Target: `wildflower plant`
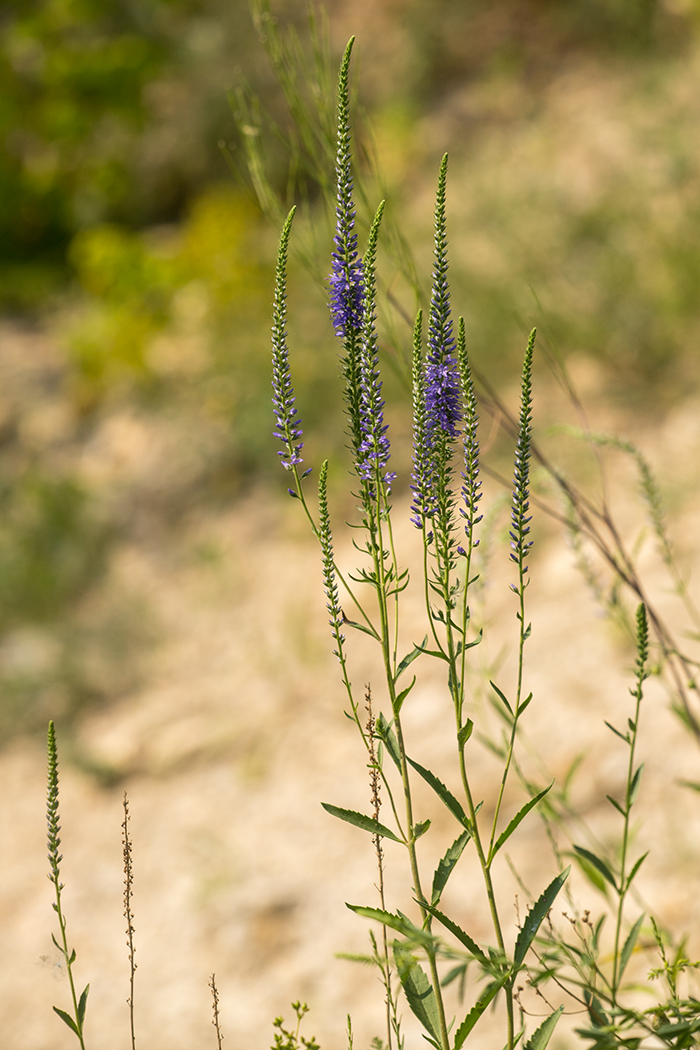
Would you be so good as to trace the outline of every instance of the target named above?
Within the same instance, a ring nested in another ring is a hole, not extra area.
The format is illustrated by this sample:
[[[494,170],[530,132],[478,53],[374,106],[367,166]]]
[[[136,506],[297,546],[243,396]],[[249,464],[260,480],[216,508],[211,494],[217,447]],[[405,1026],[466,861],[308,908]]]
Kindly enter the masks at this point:
[[[467,750],[474,725],[465,715],[467,653],[481,640],[471,625],[469,594],[480,499],[478,417],[462,319],[455,339],[448,278],[447,223],[447,155],[440,164],[435,209],[435,251],[426,353],[423,349],[421,312],[416,319],[413,344],[413,521],[423,536],[423,589],[428,630],[423,641],[400,654],[400,598],[409,584],[409,573],[399,560],[392,523],[390,446],[382,396],[378,349],[376,260],[384,205],[381,201],[369,231],[364,258],[359,257],[352,189],[348,92],[351,39],[340,67],[338,98],[336,231],[333,244],[330,306],[332,327],[342,342],[341,364],[361,539],[354,542],[364,561],[347,581],[340,575],[335,561],[327,494],[328,462],[320,469],[318,511],[314,513],[302,490],[297,464],[290,455],[282,463],[295,474],[295,489],[321,545],[323,579],[333,641],[350,707],[368,754],[374,804],[371,816],[326,803],[327,812],[372,834],[379,864],[380,906],[348,905],[356,912],[381,924],[383,952],[372,935],[373,959],[381,970],[387,1005],[387,1046],[402,1040],[392,982],[397,979],[429,1042],[440,1050],[461,1047],[495,996],[504,994],[508,1050],[524,1037],[515,1024],[514,983],[540,926],[567,876],[566,869],[544,890],[518,936],[514,951],[509,947],[491,873],[497,854],[518,825],[546,794],[546,789],[529,799],[507,827],[501,827],[500,812],[520,720],[532,697],[523,698],[523,647],[530,630],[525,625],[526,557],[530,547],[529,476],[534,331],[526,348],[512,500],[512,557],[516,565],[520,648],[519,674],[512,701],[494,684],[511,724],[509,750],[490,828],[483,824],[468,770]],[[438,777],[408,752],[401,712],[418,679],[409,672],[419,659],[434,659],[443,666],[455,721],[456,751],[463,797],[459,800]],[[480,868],[497,946],[493,949],[478,943],[439,907],[447,881],[470,842]],[[363,725],[349,673],[344,628],[359,629],[372,638],[380,650],[386,709]],[[418,843],[431,824],[416,818],[413,778],[425,780],[456,823],[456,838],[434,873],[430,890],[421,863]],[[446,1013],[440,964],[456,950],[465,951],[488,979],[485,989],[454,1031]],[[292,433],[278,406],[290,404],[289,362],[282,323],[291,212],[283,230],[278,258],[273,335],[273,386],[279,438]],[[400,843],[405,848],[417,913],[412,917],[386,909],[382,860],[382,839]],[[391,826],[379,820],[379,790],[389,799]],[[341,604],[341,589],[357,613],[351,620]],[[456,940],[459,949],[446,947],[442,930]],[[457,476],[453,462],[460,451],[464,469]],[[561,1011],[554,1011],[550,1023],[552,1029]]]
[[[491,697],[507,728],[501,743],[493,747],[503,764],[494,796],[485,807],[473,778],[470,750],[475,738],[469,690],[469,660],[482,635],[471,614],[480,526],[483,520],[478,406],[463,317],[454,322],[450,295],[447,225],[447,154],[439,166],[435,208],[434,259],[425,346],[423,310],[417,310],[412,341],[412,458],[410,519],[421,537],[425,636],[406,650],[401,627],[402,598],[412,582],[395,543],[389,431],[385,417],[379,354],[377,258],[385,203],[380,201],[361,256],[354,203],[349,98],[351,38],[340,66],[337,97],[336,226],[331,253],[330,302],[331,326],[339,340],[350,464],[359,519],[350,523],[361,562],[353,573],[342,574],[336,560],[328,498],[328,460],[320,468],[316,509],[301,488],[312,467],[299,474],[300,460],[284,452],[281,462],[295,477],[290,494],[298,498],[320,544],[323,582],[334,649],[353,720],[368,756],[372,811],[368,814],[324,802],[326,812],[371,835],[377,857],[379,904],[347,904],[355,913],[378,924],[381,938],[370,932],[371,953],[360,958],[377,966],[385,993],[386,1034],[374,1044],[400,1050],[404,1044],[398,991],[422,1027],[425,1040],[438,1050],[461,1050],[491,1004],[502,1003],[505,1049],[545,1050],[566,1007],[587,1012],[591,1024],[578,1033],[598,1050],[616,1046],[639,1048],[650,1034],[668,1045],[689,1046],[696,1042],[672,1042],[700,1013],[675,997],[677,1025],[657,1023],[674,1012],[670,1006],[643,1011],[625,1001],[623,978],[646,917],[627,925],[625,903],[645,856],[630,860],[631,816],[643,769],[635,763],[644,680],[648,673],[649,639],[645,604],[639,604],[636,625],[635,711],[626,732],[610,727],[629,748],[626,792],[622,799],[609,799],[623,820],[618,860],[609,861],[581,844],[570,855],[584,871],[613,889],[618,900],[609,962],[601,959],[601,920],[593,928],[587,917],[571,919],[579,947],[551,921],[550,911],[567,883],[570,868],[555,847],[559,870],[549,884],[540,886],[523,921],[513,930],[496,888],[495,871],[504,862],[504,848],[519,826],[538,809],[549,828],[563,796],[561,790],[528,782],[518,758],[519,730],[534,696],[527,688],[526,645],[531,633],[526,602],[532,541],[531,481],[535,329],[529,334],[523,360],[519,416],[510,417],[515,444],[510,503],[510,556],[517,628],[517,668],[513,682],[490,682]],[[421,762],[405,732],[403,713],[421,673],[431,661],[441,667],[454,727],[454,759],[461,789],[457,793]],[[273,332],[273,384],[278,436],[290,450],[301,429],[279,410],[293,405],[283,315],[292,209],[284,226],[278,255]],[[457,866],[469,863],[479,870],[492,931],[491,944],[479,941],[442,907],[443,891]],[[421,840],[430,830],[431,819],[421,819],[415,804],[416,778],[426,784],[454,824],[454,839],[430,877],[426,870]],[[365,689],[366,723],[351,678],[348,636],[359,629],[377,645],[382,681]],[[384,843],[403,846],[414,908],[410,915],[390,906],[392,892],[384,873]],[[522,973],[538,989],[552,980],[559,999],[534,1031],[529,1030],[517,983]],[[449,1017],[445,988],[458,976],[463,990],[469,968],[475,968],[483,980],[465,1013]],[[526,793],[516,814],[506,823],[502,813],[508,785],[515,775]],[[659,934],[666,980],[673,981]]]
[[[61,843],[60,834],[58,758],[54,722],[50,721],[48,729],[47,744],[48,768],[47,807],[49,878],[54,887],[55,897],[53,907],[58,920],[60,941],[52,933],[52,941],[60,953],[68,977],[72,1003],[73,1014],[54,1006],[54,1011],[76,1036],[79,1042],[81,1050],[85,1050],[84,1029],[87,1000],[90,987],[88,983],[78,998],[73,970],[76,954],[75,949],[69,949],[67,936],[66,919],[63,913],[62,902],[62,892],[64,885],[60,879],[60,864],[63,858],[58,852]]]

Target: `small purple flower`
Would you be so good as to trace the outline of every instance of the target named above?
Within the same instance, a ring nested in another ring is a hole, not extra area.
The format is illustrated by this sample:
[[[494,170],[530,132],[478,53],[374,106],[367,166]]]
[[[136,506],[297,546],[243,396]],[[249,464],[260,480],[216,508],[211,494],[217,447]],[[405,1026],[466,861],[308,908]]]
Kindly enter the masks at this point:
[[[362,326],[364,307],[363,266],[357,251],[357,237],[353,230],[355,214],[352,210],[348,216],[341,216],[339,204],[337,211],[338,218],[334,240],[335,250],[332,254],[332,270],[329,278],[330,292],[330,311],[335,334],[343,339],[350,331],[359,332]]]
[[[459,381],[454,362],[450,355],[440,363],[428,360],[425,371],[425,401],[429,432],[437,437],[439,433],[449,439],[454,439],[458,433],[457,424],[461,419]]]

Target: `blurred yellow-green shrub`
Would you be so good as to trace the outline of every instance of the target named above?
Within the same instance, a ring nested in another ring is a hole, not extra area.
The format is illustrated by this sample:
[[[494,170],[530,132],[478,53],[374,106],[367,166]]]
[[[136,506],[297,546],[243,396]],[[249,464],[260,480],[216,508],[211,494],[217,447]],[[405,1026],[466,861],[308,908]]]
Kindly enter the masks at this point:
[[[261,235],[259,213],[246,196],[231,185],[213,186],[195,201],[183,224],[138,233],[110,224],[97,225],[79,233],[72,242],[69,256],[83,295],[67,336],[69,351],[80,377],[95,397],[111,384],[125,378],[132,381],[152,381],[177,370],[177,347],[168,356],[165,334],[173,345],[180,342],[180,362],[184,371],[202,372],[211,367],[215,330],[222,317],[234,314],[241,327],[260,314],[263,297],[269,298],[265,278],[270,276],[258,244]],[[200,347],[195,355],[182,348],[195,335]]]

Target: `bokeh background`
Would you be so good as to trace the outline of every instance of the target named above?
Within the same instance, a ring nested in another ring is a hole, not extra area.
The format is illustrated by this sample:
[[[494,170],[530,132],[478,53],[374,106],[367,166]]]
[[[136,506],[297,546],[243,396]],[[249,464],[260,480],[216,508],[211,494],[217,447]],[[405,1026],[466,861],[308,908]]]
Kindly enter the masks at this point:
[[[1,912],[7,940],[0,984],[0,1027],[7,1050],[56,1050],[72,1042],[49,1008],[68,995],[50,939],[52,916],[43,860],[43,741],[48,717],[57,721],[64,779],[63,810],[67,911],[81,976],[93,980],[88,1032],[106,1050],[126,1043],[126,954],[122,949],[119,828],[122,791],[132,796],[140,1027],[151,1050],[210,1045],[207,973],[218,971],[226,1036],[245,1048],[269,1044],[272,1018],[301,996],[315,1009],[308,1023],[328,1048],[343,1045],[344,1013],[354,1010],[363,1047],[380,1028],[381,1006],[372,975],[332,959],[333,950],[364,948],[363,933],[341,902],[372,891],[371,855],[360,855],[352,831],[329,829],[318,801],[364,805],[363,765],[345,720],[325,632],[315,550],[285,493],[271,434],[268,331],[278,219],[295,200],[302,205],[290,275],[292,369],[312,464],[331,454],[339,519],[352,513],[345,491],[336,344],[325,312],[332,174],[327,135],[334,113],[332,75],[349,35],[357,35],[354,73],[361,223],[385,193],[390,235],[381,277],[394,305],[382,318],[387,401],[398,462],[397,506],[405,508],[408,482],[405,321],[429,289],[433,184],[443,151],[450,151],[449,214],[454,305],[465,318],[472,360],[512,408],[525,333],[536,323],[541,333],[538,435],[593,487],[596,464],[545,426],[579,421],[556,379],[568,369],[597,428],[623,432],[638,441],[660,474],[681,562],[689,571],[697,525],[700,230],[700,5],[694,0],[363,0],[329,3],[312,18],[302,0],[248,6],[243,0],[4,0],[0,16],[0,776],[4,784]],[[617,697],[624,704],[629,648],[623,631],[597,615],[560,532],[541,527],[539,682],[572,705],[538,716],[557,746],[549,764],[562,773],[585,741],[604,755],[598,729]],[[654,709],[659,793],[681,772],[696,780],[694,748],[660,692]],[[669,923],[687,913],[693,850],[674,862],[660,849],[679,879],[664,893]],[[509,613],[494,585],[491,650],[481,667],[508,666]],[[611,476],[624,526],[639,540],[632,469],[616,460]],[[592,765],[581,795],[594,816],[614,777],[613,758]],[[438,685],[416,703],[415,725],[438,762],[444,745],[430,708]],[[506,562],[502,492],[493,485],[493,556]],[[487,441],[495,467],[507,474],[508,440],[493,423]],[[677,845],[684,832],[659,814],[652,833]],[[677,788],[677,819],[697,821],[692,797]],[[306,130],[295,127],[281,82],[308,117]],[[596,683],[595,703],[575,666],[581,658]],[[361,648],[358,681],[372,669]],[[671,600],[659,574],[658,601]],[[649,552],[649,579],[661,570]]]

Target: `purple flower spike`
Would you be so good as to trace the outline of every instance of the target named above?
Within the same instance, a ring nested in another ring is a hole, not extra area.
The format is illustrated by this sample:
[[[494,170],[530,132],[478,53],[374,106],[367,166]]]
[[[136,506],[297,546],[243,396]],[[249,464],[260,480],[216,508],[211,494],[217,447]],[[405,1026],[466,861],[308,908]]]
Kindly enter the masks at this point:
[[[423,528],[425,521],[433,517],[437,508],[433,447],[426,407],[425,377],[422,356],[422,311],[419,310],[414,327],[412,376],[413,394],[413,466],[411,487],[413,494],[411,522],[419,529]]]
[[[365,261],[365,287],[366,295],[360,355],[360,429],[361,439],[358,449],[357,471],[360,478],[370,483],[370,495],[377,495],[374,483],[386,466],[390,457],[390,445],[383,413],[385,403],[381,395],[382,385],[379,372],[375,308],[375,265],[378,235],[385,202],[381,202],[370,230]],[[381,479],[390,491],[391,483],[397,476],[389,471]]]
[[[446,224],[446,193],[447,155],[444,155],[440,168],[437,191],[435,217],[435,258],[428,333],[428,349],[425,376],[425,399],[428,433],[438,439],[442,438],[454,439],[458,434],[457,425],[461,419],[459,379],[453,356],[455,344],[449,294]]]
[[[272,369],[273,405],[276,424],[274,435],[285,447],[277,453],[285,470],[291,470],[303,462],[300,453],[304,443],[300,441],[303,431],[295,404],[295,398],[291,382],[288,351],[286,339],[286,268],[288,244],[295,208],[290,211],[282,232],[277,261],[272,330]],[[296,495],[291,489],[289,494]]]
[[[363,282],[363,264],[358,255],[357,235],[355,231],[355,210],[353,202],[353,187],[350,140],[348,76],[350,59],[354,38],[348,43],[341,67],[338,86],[338,125],[336,171],[337,182],[336,227],[332,257],[332,270],[329,278],[331,318],[336,335],[342,338],[352,332],[360,333],[363,322],[364,293]]]

